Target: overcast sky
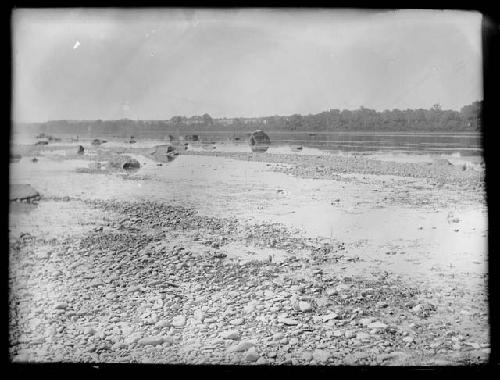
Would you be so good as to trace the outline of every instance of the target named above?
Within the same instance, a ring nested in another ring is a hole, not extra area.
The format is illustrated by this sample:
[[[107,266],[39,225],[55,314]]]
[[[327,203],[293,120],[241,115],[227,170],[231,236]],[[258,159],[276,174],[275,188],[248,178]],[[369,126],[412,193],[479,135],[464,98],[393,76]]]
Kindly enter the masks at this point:
[[[244,117],[317,113],[331,108],[355,109],[361,106],[381,111],[385,109],[428,108],[438,102],[446,109],[459,109],[464,105],[482,99],[481,17],[479,13],[451,11],[395,11],[382,12],[326,10],[165,10],[15,10],[12,23],[14,56],[13,116],[16,121],[41,121],[60,119],[168,119],[176,115],[200,115],[206,112],[215,117]]]

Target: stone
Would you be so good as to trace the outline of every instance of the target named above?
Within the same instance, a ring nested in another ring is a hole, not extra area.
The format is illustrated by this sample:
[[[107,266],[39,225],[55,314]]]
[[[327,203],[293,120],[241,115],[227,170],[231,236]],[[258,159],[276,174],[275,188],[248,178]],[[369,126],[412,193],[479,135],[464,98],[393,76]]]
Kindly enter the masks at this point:
[[[236,318],[238,319],[234,319],[229,322],[231,324],[236,326],[241,325],[245,322],[243,318]]]
[[[260,356],[257,354],[253,352],[248,352],[245,357],[245,361],[250,362],[256,362],[258,360]]]
[[[282,333],[277,333],[273,335],[272,338],[274,341],[278,341],[284,338],[284,334]]]
[[[96,334],[96,330],[94,328],[90,327],[85,327],[87,328],[84,328],[83,332],[86,336],[87,335],[91,336]]]
[[[277,321],[286,325],[291,325],[289,326],[298,325],[299,323],[299,322],[293,319],[285,317],[279,317]]]
[[[360,332],[356,334],[356,338],[361,340],[364,341],[370,340],[371,338],[370,334],[364,333],[365,332]]]
[[[308,302],[302,301],[298,303],[299,310],[303,312],[308,312],[312,310],[313,308],[311,304]]]
[[[241,337],[239,332],[235,330],[227,330],[229,331],[225,331],[220,334],[221,338],[226,339],[237,340],[241,339],[239,338]]]
[[[229,347],[227,351],[230,352],[244,352],[255,346],[256,345],[252,342],[248,341],[243,341],[238,344],[230,347]]]
[[[348,290],[351,288],[351,285],[345,284],[339,284],[336,288],[335,290],[340,293],[341,292]]]
[[[47,259],[49,258],[51,253],[48,251],[39,251],[35,253],[35,257],[38,259]]]
[[[367,327],[371,329],[386,329],[388,327],[385,323],[379,322],[368,323]]]
[[[163,328],[168,327],[170,326],[170,322],[167,320],[162,320],[158,322],[155,325],[155,327],[159,328]]]
[[[359,322],[361,325],[366,326],[367,326],[374,321],[374,318],[362,318]]]
[[[420,304],[416,305],[416,306],[412,308],[412,311],[416,313],[420,312],[422,310],[422,306],[423,305]]]
[[[181,315],[182,316],[177,316],[172,319],[172,326],[177,327],[182,327],[185,325],[186,321],[185,317]]]
[[[174,338],[169,336],[163,338],[163,345],[172,345],[174,342]]]
[[[250,313],[254,311],[258,303],[255,301],[250,301],[244,308],[245,313]]]
[[[124,338],[124,344],[129,345],[134,344],[138,342],[140,338],[140,334],[139,333],[135,333],[135,334],[130,335]]]
[[[330,357],[330,353],[328,351],[319,349],[316,349],[312,354],[312,359],[313,359],[317,362],[322,363],[326,362],[329,358]]]
[[[345,355],[344,362],[345,364],[350,365],[354,365],[365,359],[369,358],[369,355],[366,353],[361,352],[357,353],[353,353],[346,356]]]
[[[199,321],[203,321],[204,317],[205,319],[205,314],[200,310],[196,310],[193,315],[194,319]]]
[[[338,318],[338,314],[334,313],[329,313],[329,314],[322,316],[322,321],[324,322],[328,322],[330,320],[336,319]]]
[[[164,340],[162,337],[147,337],[139,340],[137,343],[139,346],[143,346],[150,345],[154,346],[163,344]]]
[[[355,337],[355,333],[353,331],[349,330],[346,330],[344,334],[345,338],[350,339]]]
[[[320,297],[322,298],[318,298],[316,301],[317,306],[322,307],[328,306],[329,302],[328,298],[324,297]]]
[[[313,358],[313,354],[309,351],[304,351],[301,355],[301,359],[307,362],[310,362]]]
[[[257,366],[258,365],[267,365],[268,363],[268,362],[265,358],[261,357],[256,361]]]

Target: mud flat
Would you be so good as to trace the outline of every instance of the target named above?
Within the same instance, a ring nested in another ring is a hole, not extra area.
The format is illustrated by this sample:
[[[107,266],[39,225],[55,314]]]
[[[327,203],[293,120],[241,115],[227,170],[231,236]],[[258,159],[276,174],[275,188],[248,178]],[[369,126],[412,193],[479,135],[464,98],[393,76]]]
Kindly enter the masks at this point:
[[[88,165],[88,158],[42,156],[36,165],[24,160],[11,165],[12,179],[21,182],[27,178],[42,195],[38,206],[15,204],[23,209],[11,210],[9,225],[10,234],[9,267],[10,356],[16,362],[127,362],[290,365],[444,365],[486,363],[490,353],[487,306],[486,215],[483,192],[474,190],[482,174],[450,167],[410,172],[413,167],[359,163],[342,173],[343,161],[328,157],[330,173],[313,178],[291,171],[301,165],[308,170],[320,165],[316,157],[288,159],[285,155],[260,155],[213,156],[183,155],[161,168],[138,151],[128,150],[126,155],[140,161],[141,167],[135,176],[114,171],[98,174],[76,170]],[[436,180],[444,169],[443,185]]]

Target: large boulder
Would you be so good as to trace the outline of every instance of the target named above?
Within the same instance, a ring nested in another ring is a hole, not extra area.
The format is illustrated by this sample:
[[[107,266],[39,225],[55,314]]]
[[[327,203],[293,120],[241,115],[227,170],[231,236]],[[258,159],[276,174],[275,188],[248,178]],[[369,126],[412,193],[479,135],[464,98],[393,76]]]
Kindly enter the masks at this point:
[[[138,170],[140,167],[140,163],[135,159],[128,159],[127,161],[123,163],[122,168],[125,170]]]
[[[91,144],[97,146],[98,146],[106,142],[106,140],[101,140],[96,138],[96,139],[93,140]]]
[[[157,161],[164,162],[169,162],[176,158],[179,154],[179,153],[175,148],[174,146],[170,145],[159,145],[154,147],[154,150],[152,154],[153,158]]]
[[[252,150],[252,152],[266,152],[268,149],[270,145],[271,141],[269,137],[266,133],[261,130],[257,130],[250,134],[249,140],[249,144]]]

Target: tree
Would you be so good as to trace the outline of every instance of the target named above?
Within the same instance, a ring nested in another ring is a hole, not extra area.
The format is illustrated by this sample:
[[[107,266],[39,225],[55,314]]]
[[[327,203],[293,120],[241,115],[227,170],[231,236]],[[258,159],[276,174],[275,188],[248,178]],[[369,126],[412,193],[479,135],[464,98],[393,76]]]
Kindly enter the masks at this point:
[[[301,129],[302,128],[304,119],[302,115],[298,114],[293,114],[289,119],[289,125],[291,130]]]
[[[441,111],[442,109],[440,104],[438,103],[437,103],[433,105],[432,108],[433,111]]]
[[[212,117],[207,113],[203,114],[202,116],[204,124],[210,126],[214,124]]]

